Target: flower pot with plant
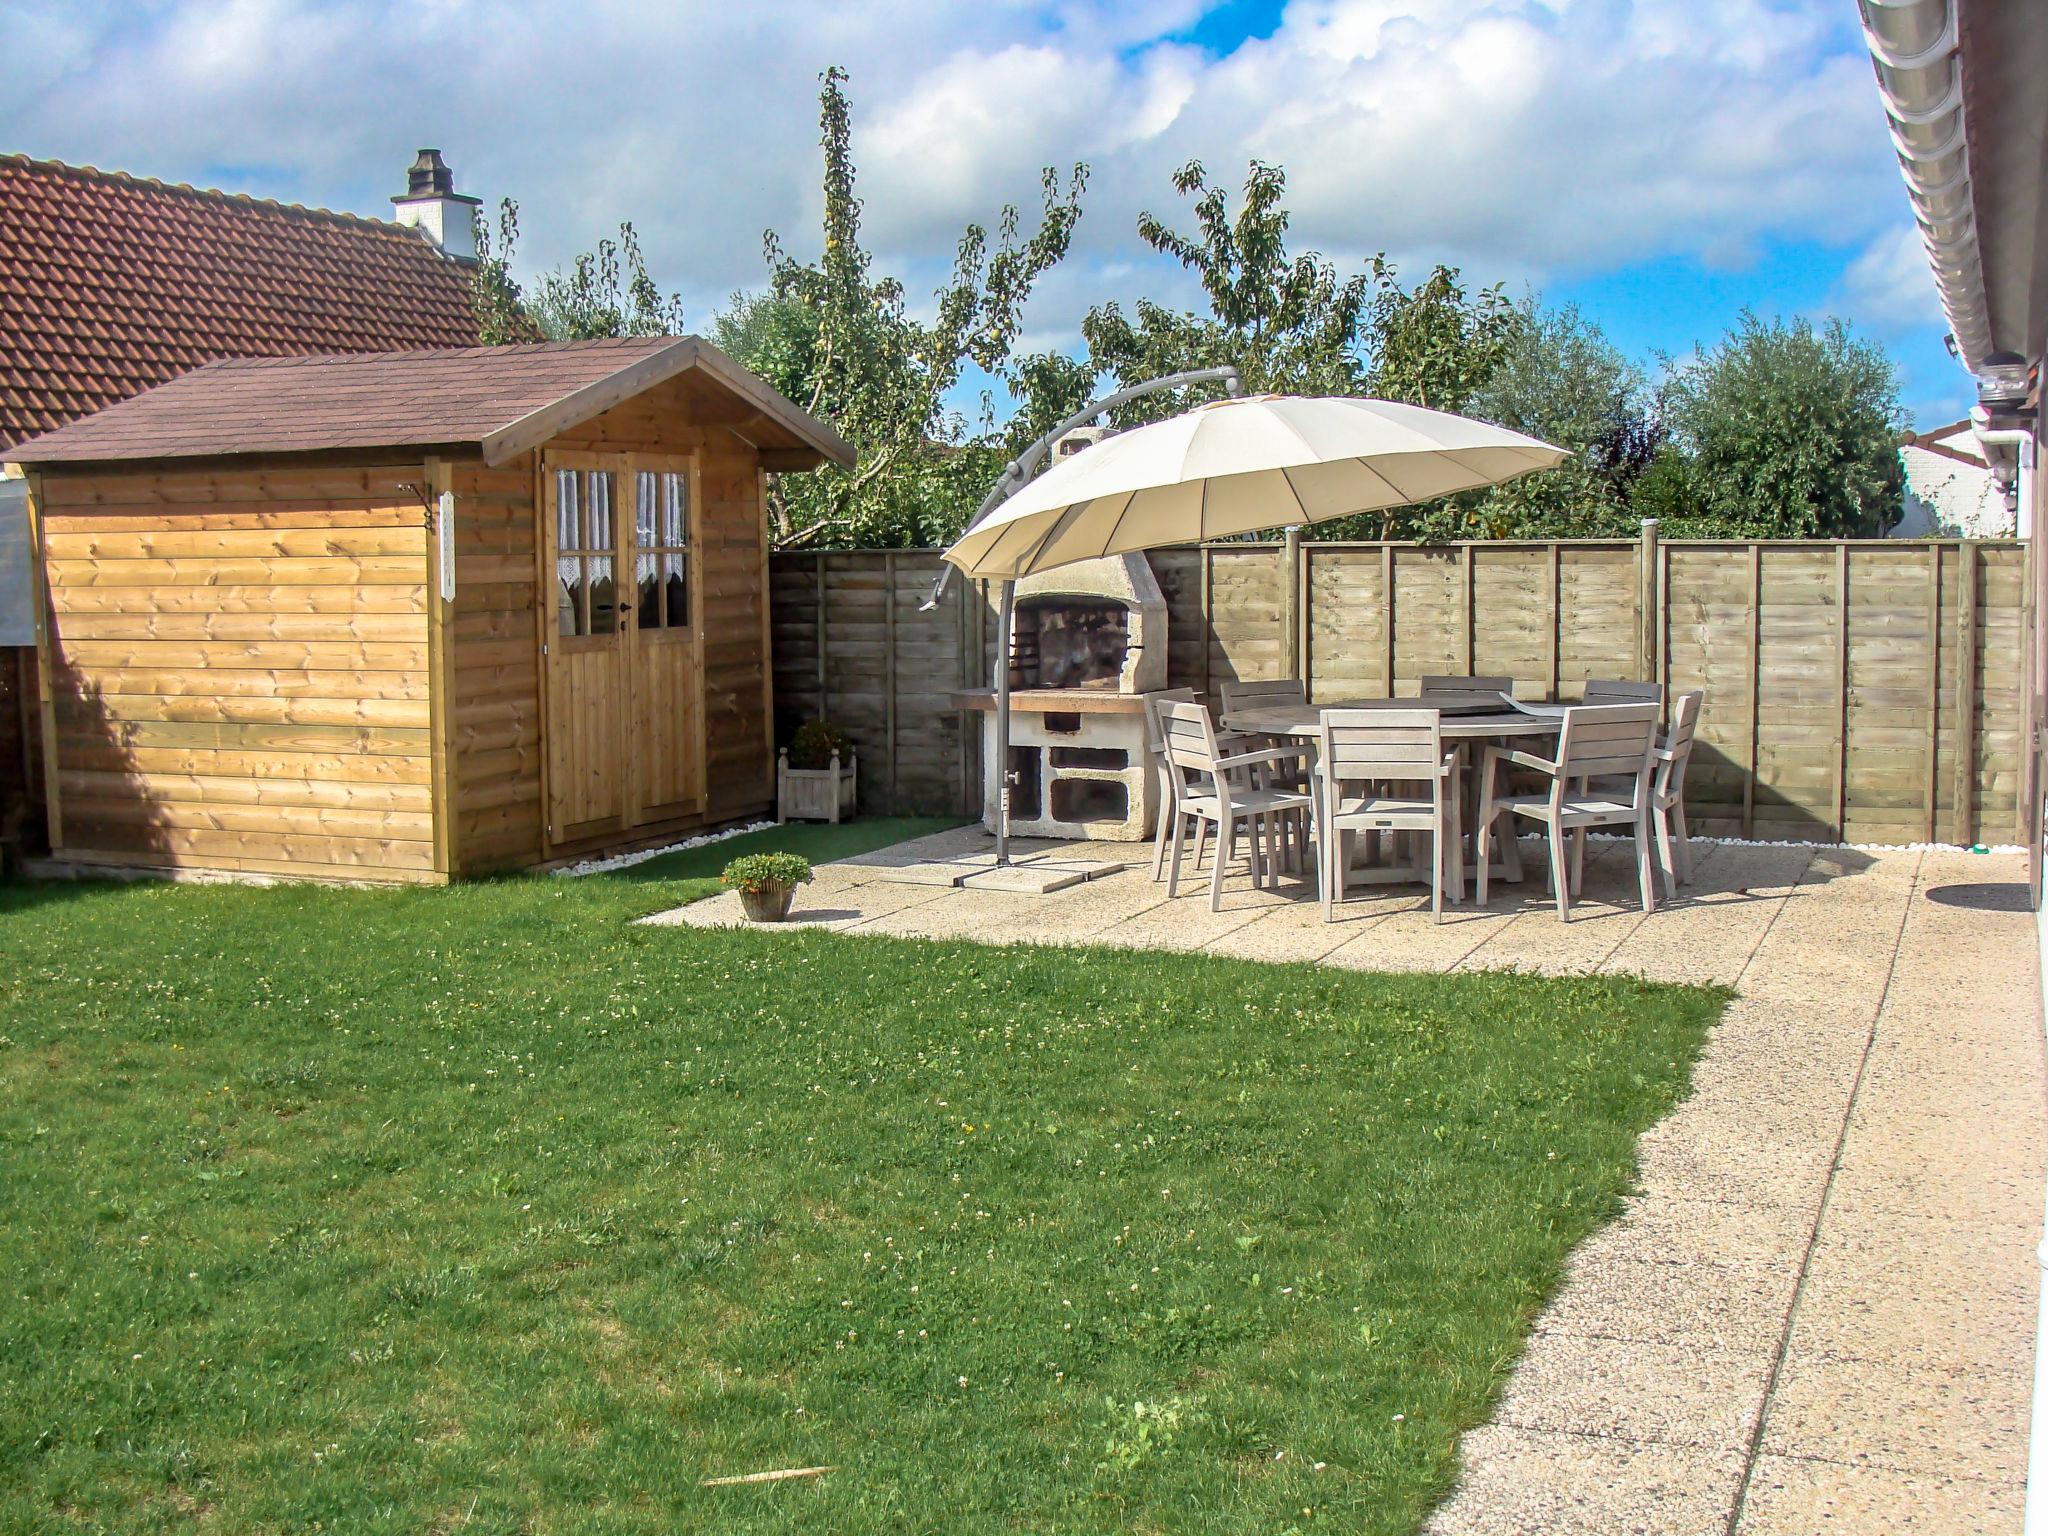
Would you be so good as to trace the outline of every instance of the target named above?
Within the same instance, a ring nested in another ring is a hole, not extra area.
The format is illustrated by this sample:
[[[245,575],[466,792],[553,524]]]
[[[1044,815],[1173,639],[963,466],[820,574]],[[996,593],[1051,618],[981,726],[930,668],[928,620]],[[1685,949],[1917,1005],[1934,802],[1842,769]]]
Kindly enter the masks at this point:
[[[855,809],[857,759],[846,731],[828,721],[812,720],[799,727],[778,760],[778,820],[815,819],[835,823],[851,818]]]
[[[742,856],[731,861],[721,876],[721,884],[738,891],[746,916],[754,922],[775,922],[787,917],[796,887],[814,879],[809,859],[783,851]]]

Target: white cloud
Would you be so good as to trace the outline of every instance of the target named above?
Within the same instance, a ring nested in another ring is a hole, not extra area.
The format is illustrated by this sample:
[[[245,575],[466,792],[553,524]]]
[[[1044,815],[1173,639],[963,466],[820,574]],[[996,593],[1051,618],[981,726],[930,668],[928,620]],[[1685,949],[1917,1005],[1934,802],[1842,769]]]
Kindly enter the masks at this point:
[[[1462,263],[1476,280],[1538,281],[1678,252],[1728,261],[1781,236],[1839,244],[1889,237],[1902,201],[1853,25],[1832,7],[1758,0],[1292,0],[1275,31],[1220,58],[1163,37],[1184,31],[1201,10],[1195,0],[781,0],[775,4],[441,0],[166,0],[120,13],[45,6],[27,14],[50,46],[21,51],[0,96],[11,147],[180,179],[206,178],[317,203],[380,212],[417,144],[439,144],[468,192],[522,199],[529,256],[552,263],[632,217],[659,275],[683,289],[695,315],[763,274],[759,233],[771,225],[808,251],[819,207],[816,73],[833,62],[850,69],[869,237],[918,289],[935,284],[962,223],[1035,198],[1038,166],[1088,160],[1095,171],[1073,258],[1032,313],[1035,331],[1068,335],[1087,303],[1147,289],[1179,295],[1134,239],[1139,208],[1186,219],[1166,176],[1190,157],[1233,184],[1251,155],[1286,165],[1298,244]]]
[[[1890,334],[1911,327],[1944,323],[1926,253],[1915,226],[1909,222],[1877,235],[1847,267],[1833,307],[1863,328]]]

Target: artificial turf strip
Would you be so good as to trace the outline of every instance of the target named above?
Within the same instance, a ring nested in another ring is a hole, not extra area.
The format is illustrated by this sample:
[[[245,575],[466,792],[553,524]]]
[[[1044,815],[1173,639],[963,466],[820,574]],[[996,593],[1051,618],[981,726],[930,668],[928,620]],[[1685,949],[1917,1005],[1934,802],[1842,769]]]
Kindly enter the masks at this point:
[[[1678,1100],[1720,994],[1609,978],[1386,977],[1178,956],[630,926],[702,885],[602,877],[393,892],[164,886],[0,887],[0,1529],[39,1531],[881,1532],[1413,1530],[1455,1479],[1457,1433],[1482,1418],[1567,1250],[1615,1210],[1638,1134]],[[700,1478],[821,1465],[819,1478],[703,1489]]]
[[[838,824],[810,823],[771,827],[687,849],[661,854],[644,862],[604,874],[601,878],[636,882],[677,881],[695,882],[694,887],[675,893],[671,904],[718,892],[718,874],[730,860],[745,854],[782,850],[799,851],[817,863],[846,858],[961,825],[959,818],[903,817],[872,817]]]

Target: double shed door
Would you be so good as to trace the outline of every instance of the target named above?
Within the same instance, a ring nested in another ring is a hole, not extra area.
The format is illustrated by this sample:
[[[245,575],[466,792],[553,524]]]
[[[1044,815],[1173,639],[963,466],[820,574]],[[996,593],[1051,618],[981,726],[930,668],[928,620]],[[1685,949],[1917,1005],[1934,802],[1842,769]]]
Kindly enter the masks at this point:
[[[562,845],[702,812],[706,804],[697,477],[693,457],[548,452],[542,460],[544,559],[552,582],[542,629],[547,691],[548,843]]]

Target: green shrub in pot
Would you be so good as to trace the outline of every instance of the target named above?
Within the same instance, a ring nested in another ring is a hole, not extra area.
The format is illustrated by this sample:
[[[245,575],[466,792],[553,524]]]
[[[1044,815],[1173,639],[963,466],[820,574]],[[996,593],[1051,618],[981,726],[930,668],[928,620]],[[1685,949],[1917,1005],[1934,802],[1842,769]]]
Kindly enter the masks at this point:
[[[828,721],[812,720],[801,725],[792,736],[788,749],[788,760],[791,767],[803,770],[824,770],[831,766],[831,760],[836,753],[843,764],[850,760],[852,751],[851,739],[843,729]]]
[[[785,851],[745,855],[730,861],[721,876],[721,884],[738,891],[746,914],[753,921],[778,921],[788,914],[796,886],[813,880],[813,871],[809,859]]]

